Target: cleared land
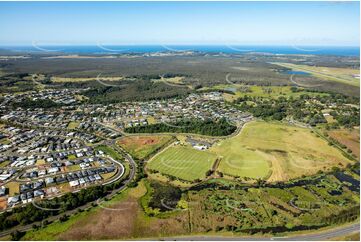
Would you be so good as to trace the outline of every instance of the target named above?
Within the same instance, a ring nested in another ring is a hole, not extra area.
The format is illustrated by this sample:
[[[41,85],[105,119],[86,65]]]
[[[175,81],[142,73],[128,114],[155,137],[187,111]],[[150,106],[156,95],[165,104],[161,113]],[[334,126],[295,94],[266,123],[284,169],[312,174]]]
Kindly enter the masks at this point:
[[[217,157],[218,156],[207,151],[202,151],[196,150],[190,147],[177,146],[168,148],[158,155],[148,163],[147,168],[158,171],[163,174],[174,176],[187,181],[193,181],[197,179],[201,179],[205,177],[208,170],[210,170]]]
[[[103,202],[98,206],[94,207],[87,211],[73,215],[67,221],[63,222],[57,221],[43,228],[27,232],[22,240],[109,240],[116,239],[145,238],[155,237],[155,235],[164,236],[179,234],[184,234],[188,233],[188,216],[186,212],[179,213],[175,216],[167,218],[159,219],[155,217],[148,217],[142,209],[139,199],[147,193],[147,188],[142,180],[137,187],[128,189],[117,195],[109,201]]]
[[[301,65],[297,64],[285,63],[272,63],[285,67],[290,68],[293,70],[300,71],[304,71],[309,73],[316,77],[319,77],[320,79],[339,82],[348,84],[354,86],[360,86],[360,79],[355,76],[359,74],[359,70],[355,69],[347,68],[336,68],[316,66]]]
[[[335,139],[339,142],[344,145],[351,150],[353,154],[355,154],[359,159],[360,157],[360,138],[359,129],[354,129],[350,130],[346,129],[343,129],[339,130],[334,130],[327,133],[331,136],[331,137]]]
[[[160,149],[165,145],[170,142],[173,138],[172,136],[167,136],[164,135],[160,136],[131,136],[125,137],[118,141],[117,144],[130,153],[134,158],[139,159],[144,159],[156,151]]]
[[[279,123],[258,122],[247,123],[239,135],[223,141],[217,146],[212,147],[210,151],[218,155],[223,157],[218,168],[222,172],[234,176],[257,178],[262,177],[266,177],[270,168],[272,173],[268,180],[271,181],[281,181],[286,180],[304,175],[313,174],[320,170],[324,170],[333,166],[341,165],[345,165],[351,162],[346,158],[336,149],[330,146],[322,139],[318,137],[308,129],[291,126]]]

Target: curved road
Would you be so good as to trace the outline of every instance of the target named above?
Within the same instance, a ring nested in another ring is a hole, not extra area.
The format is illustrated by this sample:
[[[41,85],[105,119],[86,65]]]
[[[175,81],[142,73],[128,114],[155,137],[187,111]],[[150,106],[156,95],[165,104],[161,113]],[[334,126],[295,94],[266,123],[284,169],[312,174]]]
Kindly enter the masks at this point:
[[[177,241],[178,240],[185,241],[183,240],[206,241],[270,241],[274,240],[287,241],[322,241],[337,237],[348,235],[352,233],[360,231],[360,223],[359,223],[349,225],[320,232],[314,232],[307,234],[298,235],[281,237],[261,237],[251,236],[237,237],[215,236],[195,236],[173,237],[168,237],[156,239],[157,240]]]
[[[319,232],[314,232],[307,234],[297,235],[282,237],[263,237],[249,236],[237,237],[215,236],[192,236],[168,237],[153,239],[148,240],[163,240],[172,241],[180,240],[209,241],[259,241],[282,240],[289,241],[318,241],[327,240],[333,238],[347,235],[356,232],[360,232],[360,223],[359,223],[344,226]],[[130,165],[130,173],[128,178],[120,188],[114,190],[108,195],[105,197],[110,198],[120,191],[126,188],[129,182],[131,182],[135,176],[136,168],[136,164],[132,157],[128,154],[115,145],[115,140],[108,141],[108,140],[102,143],[104,143],[111,146],[113,148],[124,155],[125,159],[127,159]],[[21,232],[28,231],[32,229],[34,225],[42,226],[42,222],[36,222],[31,224],[23,226],[18,226],[8,230],[0,232],[0,237],[6,236],[13,232],[17,230]],[[86,209],[92,207],[92,202],[77,208],[73,210],[67,211],[63,213],[56,216],[51,217],[47,218],[50,223],[58,219],[65,214],[67,215],[71,215],[75,213],[80,209]],[[243,125],[239,126],[235,133],[238,134],[242,129]]]
[[[124,180],[124,184],[120,187],[119,188],[112,191],[111,193],[101,199],[107,198],[110,199],[120,191],[126,188],[128,184],[132,181],[135,176],[136,168],[136,164],[132,157],[128,154],[124,154],[126,160],[127,159],[130,165],[130,172],[128,178],[129,179]],[[35,222],[27,225],[21,226],[17,226],[7,230],[3,231],[0,232],[0,237],[3,237],[11,234],[12,232],[16,231],[25,232],[31,230],[32,230],[34,225],[41,226],[43,222],[43,221],[39,222]],[[79,211],[79,209],[85,210],[94,206],[92,204],[95,202],[93,201],[86,204],[76,208],[72,210],[67,211],[58,215],[50,217],[46,219],[49,223],[57,220],[64,215],[68,215],[69,216]],[[113,146],[113,148],[115,148],[118,152],[117,146]]]

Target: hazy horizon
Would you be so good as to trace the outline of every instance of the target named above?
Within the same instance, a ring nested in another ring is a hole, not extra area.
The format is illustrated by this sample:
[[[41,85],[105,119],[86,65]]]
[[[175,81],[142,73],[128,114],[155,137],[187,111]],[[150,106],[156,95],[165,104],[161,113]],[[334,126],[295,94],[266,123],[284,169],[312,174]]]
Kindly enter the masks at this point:
[[[359,2],[0,2],[0,27],[2,31],[0,38],[0,45],[16,45],[31,46],[34,42],[42,46],[53,45],[96,45],[100,43],[104,45],[211,45],[254,45],[271,46],[278,45],[317,46],[359,46]]]

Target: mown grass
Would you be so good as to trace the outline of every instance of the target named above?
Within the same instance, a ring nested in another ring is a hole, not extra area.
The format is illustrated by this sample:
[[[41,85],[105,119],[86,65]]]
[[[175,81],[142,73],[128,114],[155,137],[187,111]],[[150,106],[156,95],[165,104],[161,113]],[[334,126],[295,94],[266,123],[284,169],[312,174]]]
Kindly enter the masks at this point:
[[[164,174],[174,176],[187,181],[193,181],[197,179],[201,179],[205,177],[208,170],[210,170],[217,157],[216,155],[211,153],[207,151],[201,151],[188,147],[176,146],[178,147],[171,147],[161,153],[148,163],[147,168],[158,171]]]

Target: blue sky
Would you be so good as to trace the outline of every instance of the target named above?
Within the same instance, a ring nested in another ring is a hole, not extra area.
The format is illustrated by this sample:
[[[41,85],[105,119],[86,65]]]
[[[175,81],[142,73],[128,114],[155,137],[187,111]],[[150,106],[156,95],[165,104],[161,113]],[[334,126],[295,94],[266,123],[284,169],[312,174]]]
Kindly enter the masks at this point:
[[[281,45],[285,44],[306,45],[344,45],[359,46],[359,2],[343,3],[335,2],[190,2],[62,2],[0,2],[0,45],[30,45],[34,43],[46,45],[51,44],[57,45],[80,44],[93,45],[100,43],[105,45],[118,44],[232,44]]]

